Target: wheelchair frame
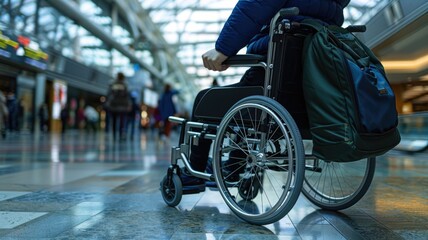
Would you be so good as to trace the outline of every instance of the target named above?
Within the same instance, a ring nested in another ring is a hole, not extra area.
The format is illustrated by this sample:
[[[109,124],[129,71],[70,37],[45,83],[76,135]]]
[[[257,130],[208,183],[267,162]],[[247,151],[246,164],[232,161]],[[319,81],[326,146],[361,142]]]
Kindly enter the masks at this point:
[[[301,192],[314,204],[321,208],[331,210],[339,210],[350,207],[360,200],[367,191],[373,178],[375,166],[375,158],[370,158],[350,163],[339,163],[315,158],[306,150],[306,155],[299,129],[292,116],[284,107],[275,100],[278,83],[283,75],[275,73],[275,61],[278,53],[286,43],[282,40],[274,41],[274,37],[292,33],[295,28],[301,28],[298,24],[291,23],[287,18],[298,14],[298,8],[287,8],[279,11],[270,22],[270,40],[266,62],[262,61],[263,57],[255,55],[241,55],[230,57],[225,64],[237,67],[250,67],[259,66],[265,68],[265,81],[263,91],[263,96],[248,96],[234,104],[226,113],[219,124],[196,122],[177,117],[169,117],[170,121],[182,125],[178,147],[171,147],[171,164],[161,184],[161,190],[163,198],[168,205],[173,207],[179,204],[183,194],[180,176],[181,172],[178,162],[181,160],[187,170],[192,176],[211,181],[215,181],[223,198],[234,214],[248,223],[263,225],[275,222],[282,218],[291,210]],[[200,138],[213,140],[213,174],[197,171],[192,168],[189,161],[191,146]],[[228,179],[231,173],[226,173],[224,157],[232,151],[242,151],[246,155],[240,167],[239,180],[234,182]],[[329,177],[329,185],[320,187],[323,178],[327,179],[327,174],[334,175]],[[243,122],[238,124],[235,116]],[[272,194],[273,201],[267,193]],[[339,173],[337,169],[345,171]],[[262,203],[269,200],[269,204]]]

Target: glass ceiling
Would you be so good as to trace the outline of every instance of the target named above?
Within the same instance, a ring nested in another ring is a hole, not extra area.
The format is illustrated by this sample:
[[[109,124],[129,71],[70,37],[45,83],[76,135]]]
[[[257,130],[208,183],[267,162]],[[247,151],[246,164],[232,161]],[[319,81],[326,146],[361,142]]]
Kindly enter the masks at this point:
[[[138,0],[144,9],[148,10],[152,21],[158,25],[166,41],[171,44],[171,48],[174,50],[189,74],[201,88],[209,87],[214,77],[218,79],[220,85],[229,84],[240,79],[245,69],[235,68],[231,68],[226,71],[221,73],[207,70],[202,65],[201,55],[208,50],[213,48],[218,35],[224,23],[230,14],[238,0],[188,0],[184,1],[172,0]],[[364,24],[391,0],[352,0],[344,12],[345,18],[344,26],[352,24]],[[246,49],[242,49],[240,53],[244,53]]]

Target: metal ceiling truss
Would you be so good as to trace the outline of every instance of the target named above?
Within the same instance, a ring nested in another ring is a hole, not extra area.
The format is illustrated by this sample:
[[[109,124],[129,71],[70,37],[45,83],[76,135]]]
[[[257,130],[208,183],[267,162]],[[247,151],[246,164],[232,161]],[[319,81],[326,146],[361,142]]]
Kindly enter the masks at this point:
[[[120,14],[127,17],[129,23],[133,29],[138,29],[138,31],[133,31],[134,35],[133,35],[136,46],[139,41],[145,40],[149,42],[151,47],[152,55],[158,65],[156,67],[161,75],[158,79],[162,82],[175,82],[180,83],[181,92],[188,92],[187,94],[183,94],[183,96],[190,94],[193,98],[193,92],[195,88],[194,82],[187,73],[184,67],[176,55],[176,51],[166,42],[160,29],[151,19],[148,11],[142,8],[141,4],[136,0],[129,0],[125,1],[121,0],[114,0],[113,2],[118,6]]]
[[[202,11],[211,12],[231,11],[231,9],[218,7],[214,8],[208,8],[201,5],[199,1],[195,1],[186,5],[175,0],[157,2],[151,6],[146,8],[146,11],[154,14],[157,12],[170,12],[170,16],[175,20],[179,14],[184,11],[192,11],[191,16],[194,12],[198,12]],[[346,20],[348,24],[361,24],[362,16],[371,16],[376,13],[380,9],[374,9],[389,0],[374,0],[368,3],[362,3],[350,0],[352,1],[345,10],[347,18]],[[184,28],[173,31],[169,30],[163,33],[174,33],[179,36],[177,43],[171,44],[171,49],[176,49],[178,52],[182,46],[195,46],[193,50],[185,49],[188,51],[193,51],[193,55],[195,59],[191,62],[195,63],[199,62],[200,55],[196,53],[196,46],[200,44],[211,44],[214,46],[216,40],[207,40],[193,41],[182,37],[185,33],[189,34],[189,33],[197,35],[200,34],[218,34],[218,32],[206,31],[193,31],[189,29]],[[198,20],[194,21],[194,23],[207,24],[216,24],[223,25],[226,19],[219,21],[218,19],[212,20],[207,19],[203,20]],[[171,19],[155,22],[161,28],[167,24],[171,23]],[[205,78],[206,74],[200,75],[192,75],[193,81],[197,80],[199,78]],[[183,23],[186,25],[191,21],[189,19]],[[201,65],[196,63],[195,67],[204,67]],[[225,72],[226,76],[229,73]],[[234,73],[230,74],[234,76]]]

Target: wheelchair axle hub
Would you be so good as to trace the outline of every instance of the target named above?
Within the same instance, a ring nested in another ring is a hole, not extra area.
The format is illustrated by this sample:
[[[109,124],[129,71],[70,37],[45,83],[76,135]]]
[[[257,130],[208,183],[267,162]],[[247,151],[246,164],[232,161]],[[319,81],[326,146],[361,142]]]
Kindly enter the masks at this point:
[[[265,154],[261,153],[257,153],[253,154],[254,153],[250,154],[249,154],[246,159],[247,167],[255,167],[256,165],[263,166],[265,165],[266,159]]]

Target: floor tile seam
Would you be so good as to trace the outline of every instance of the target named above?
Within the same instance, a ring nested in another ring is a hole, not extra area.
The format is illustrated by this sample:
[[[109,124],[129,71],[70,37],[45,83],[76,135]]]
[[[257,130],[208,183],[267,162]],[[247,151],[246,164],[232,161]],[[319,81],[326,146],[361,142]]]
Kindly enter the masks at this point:
[[[60,196],[65,196],[61,199],[64,200],[58,203],[69,203],[80,202],[81,199],[75,200],[69,200],[70,197],[66,197],[68,196],[77,195],[83,195],[86,197],[95,198],[105,194],[99,193],[90,192],[74,191],[55,191],[49,190],[56,187],[50,187],[42,189],[35,191],[33,191],[27,194],[10,199],[6,199],[9,200],[13,200],[13,199],[26,196],[30,194],[37,194],[43,196],[49,195]],[[38,201],[32,203],[57,203],[59,199],[44,199],[47,200],[52,200],[50,201],[42,201],[44,202]],[[19,201],[12,201],[15,202],[31,202],[27,200],[21,201],[17,200]],[[84,199],[83,203],[91,199]]]
[[[22,187],[31,187],[35,186],[46,187],[50,187],[50,185],[36,184],[20,183],[14,183],[10,184],[10,183],[7,185],[12,185]],[[1,181],[0,183],[1,185]]]
[[[28,194],[37,193],[35,192],[43,191],[50,188],[52,186],[45,185],[29,184],[13,184],[21,187],[22,186],[26,188],[37,187],[42,187],[37,189],[39,190],[34,191],[36,190],[27,190]],[[18,192],[22,192],[22,190],[17,190]],[[15,191],[13,190],[6,190],[9,191]],[[18,197],[22,197],[23,196],[18,196]],[[11,199],[6,199],[9,200]],[[2,191],[1,189],[0,191]],[[24,196],[26,195],[22,195]],[[12,199],[14,199],[13,197]]]
[[[12,230],[8,233],[7,233],[5,237],[7,237],[9,235],[13,235],[13,233],[22,230],[20,229],[35,223],[36,222],[42,221],[44,218],[48,218],[49,216],[52,212],[45,212],[47,213],[42,215],[42,216],[32,219],[29,221],[23,223],[9,230]]]
[[[365,212],[369,218],[370,218],[374,221],[380,226],[381,226],[389,232],[396,236],[397,237],[401,238],[402,237],[393,230],[395,229],[391,229],[391,228],[387,226],[379,220],[377,219],[373,216],[368,213],[367,213],[365,209],[361,209],[361,211]]]
[[[1,191],[0,189],[0,195],[3,192],[16,192],[14,193],[18,192],[23,193],[25,192],[25,194],[19,195],[13,197],[1,199],[0,202],[2,202],[12,200],[16,198],[22,197],[27,195],[30,194],[35,193],[32,191]],[[9,201],[12,202],[14,201]]]
[[[4,173],[3,175],[0,171],[0,178],[1,178],[6,175],[11,174],[15,174],[19,173],[30,172],[35,170],[39,170],[44,168],[48,168],[50,166],[34,166],[34,164],[29,165],[25,165],[25,166],[15,164],[15,165],[10,168],[15,169],[17,170],[16,171]],[[2,170],[4,169],[8,169],[6,168],[2,168]],[[16,169],[17,167],[19,169]]]
[[[346,234],[341,227],[336,224],[332,223],[333,222],[328,219],[323,216],[326,221],[338,232],[342,235],[344,239],[351,239],[344,234]],[[346,226],[350,228],[347,229],[350,229],[352,231],[352,235],[359,236],[359,239],[364,239],[360,232],[356,231],[355,229],[350,227],[345,223]]]
[[[419,197],[420,192],[416,193],[405,191],[406,190],[410,190],[407,188],[403,189],[402,187],[406,187],[404,186],[398,187],[390,184],[386,182],[383,182],[383,186],[384,185],[388,187],[397,191],[405,193],[406,194],[402,194],[407,197],[411,196],[421,198],[420,195]]]
[[[39,190],[40,191],[44,191],[42,190],[49,191],[49,189],[54,189],[58,187],[59,186],[65,186],[69,185],[78,184],[79,181],[84,181],[89,180],[94,177],[97,178],[101,178],[104,176],[96,176],[101,173],[110,171],[116,168],[110,168],[108,169],[103,169],[101,170],[86,176],[82,178],[75,179],[75,180],[59,184],[55,185],[47,185],[47,187],[43,189]],[[74,191],[72,191],[68,193],[72,193]],[[122,164],[120,165],[124,165],[126,164]],[[52,191],[50,192],[54,192],[56,191]],[[89,191],[88,194],[90,194]],[[121,167],[123,166],[118,166]],[[77,168],[76,170],[78,170]]]
[[[384,179],[373,179],[372,183],[369,187],[369,192],[370,190],[375,191],[379,189],[376,189],[380,187],[383,188],[390,188],[390,189],[402,191],[403,190],[398,187],[395,187],[393,184],[389,183],[388,182],[384,180],[387,177],[383,177]],[[377,185],[373,187],[372,186],[373,184]],[[392,177],[394,176],[388,176],[388,178]],[[386,190],[381,190],[384,191]]]
[[[420,174],[421,175],[416,175],[416,177],[420,177],[427,176],[425,175],[428,171],[427,172],[428,167],[426,163],[419,165],[415,165],[411,168],[403,168],[392,170],[390,170],[391,172],[396,173],[401,173],[402,175],[399,175],[387,176],[390,177],[404,177],[406,176],[401,176],[404,174],[409,173],[411,173],[412,175],[409,177],[413,177],[413,172]],[[387,166],[378,166],[380,167],[387,168]],[[428,163],[428,159],[423,161],[427,161]],[[380,177],[382,177],[381,175]]]
[[[296,223],[294,221],[293,222],[287,213],[286,217],[288,217],[297,234],[299,235],[297,236],[301,239],[303,239],[302,234],[299,232],[301,231],[297,228],[298,222],[296,226]],[[323,217],[324,219],[324,216]]]
[[[13,235],[13,233],[22,230],[19,228],[23,228],[27,226],[31,226],[31,224],[36,224],[36,222],[42,222],[44,218],[48,218],[52,216],[72,216],[72,214],[68,214],[62,211],[54,211],[50,212],[46,212],[48,213],[36,218],[31,220],[20,225],[16,227],[17,228],[6,235]],[[103,211],[100,212],[94,215],[77,215],[80,217],[87,217],[82,222],[76,223],[74,225],[63,231],[54,236],[49,237],[48,239],[58,237],[62,234],[73,229],[79,225],[89,220],[95,216],[103,212]],[[33,238],[36,239],[40,239],[37,237]],[[26,238],[28,237],[23,237]]]
[[[73,229],[79,225],[82,224],[90,219],[96,215],[78,215],[81,217],[86,216],[87,218],[81,222],[77,223],[72,226],[71,226],[67,229],[66,229],[52,237],[47,238],[49,239],[54,238],[61,236],[62,234],[72,230]],[[66,214],[57,214],[60,215],[68,215]],[[100,213],[96,214],[97,215]]]
[[[192,212],[196,206],[203,200],[203,197],[206,193],[206,188],[205,191],[204,191],[202,196],[200,196],[191,209]],[[221,199],[223,200],[223,203],[227,205],[222,196],[221,195]],[[192,195],[191,193],[190,195]]]
[[[5,178],[5,175],[14,174],[26,174],[30,175],[34,173],[36,171],[50,171],[52,168],[52,166],[50,165],[46,166],[42,166],[32,169],[25,169],[25,170],[12,173],[0,174],[0,179]],[[10,176],[6,177],[9,178],[10,178]],[[67,170],[69,170],[68,168]],[[77,168],[76,170],[78,170]]]
[[[279,234],[279,235],[272,232],[272,234],[265,234],[261,233],[249,234],[241,233],[235,234],[231,233],[227,233],[213,234],[214,235],[220,235],[220,236],[219,240],[226,239],[230,239],[230,237],[236,237],[245,236],[246,239],[253,239],[250,237],[255,237],[258,239],[261,237],[267,237],[269,240],[271,236],[272,237],[276,239],[275,237],[294,237],[292,238],[297,237],[301,240],[304,239],[299,235],[283,234]]]

